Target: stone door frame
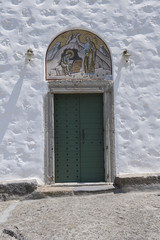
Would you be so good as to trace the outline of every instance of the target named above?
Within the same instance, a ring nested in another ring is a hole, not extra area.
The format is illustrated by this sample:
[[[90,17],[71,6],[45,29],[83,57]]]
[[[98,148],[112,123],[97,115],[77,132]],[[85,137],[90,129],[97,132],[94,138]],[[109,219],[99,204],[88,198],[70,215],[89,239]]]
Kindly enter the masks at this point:
[[[76,94],[87,93],[85,94],[94,93],[103,93],[103,111],[104,133],[104,156],[105,178],[106,183],[114,182],[115,174],[115,145],[114,122],[114,100],[113,81],[111,80],[69,80],[54,80],[48,82],[48,93],[45,97],[44,109],[45,117],[45,145],[44,168],[44,180],[46,184],[55,184],[55,161],[54,138],[54,94]]]

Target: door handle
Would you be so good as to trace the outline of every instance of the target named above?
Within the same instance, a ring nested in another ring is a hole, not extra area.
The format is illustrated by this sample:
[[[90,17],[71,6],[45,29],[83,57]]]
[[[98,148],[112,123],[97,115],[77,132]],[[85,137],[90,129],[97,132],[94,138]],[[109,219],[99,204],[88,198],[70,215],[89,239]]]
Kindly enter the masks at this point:
[[[85,131],[86,130],[82,129],[82,138],[83,142],[85,138]]]

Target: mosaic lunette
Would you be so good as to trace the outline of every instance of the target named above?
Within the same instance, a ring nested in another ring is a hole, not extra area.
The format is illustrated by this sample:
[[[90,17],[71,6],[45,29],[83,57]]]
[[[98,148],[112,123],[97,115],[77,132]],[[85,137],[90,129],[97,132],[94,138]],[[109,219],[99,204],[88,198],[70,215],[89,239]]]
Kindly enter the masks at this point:
[[[105,43],[97,36],[95,34],[85,30],[71,30],[61,34],[53,40],[48,49],[46,56],[46,80],[69,78],[74,79],[108,79],[111,75],[111,58],[110,53]]]

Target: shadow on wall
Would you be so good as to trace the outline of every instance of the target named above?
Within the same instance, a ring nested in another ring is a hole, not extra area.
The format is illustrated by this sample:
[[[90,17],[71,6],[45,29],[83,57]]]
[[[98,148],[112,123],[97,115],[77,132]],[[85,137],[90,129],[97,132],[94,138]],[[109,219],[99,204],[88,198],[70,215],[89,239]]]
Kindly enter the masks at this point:
[[[13,114],[19,97],[23,82],[24,76],[23,72],[24,73],[26,69],[26,66],[24,66],[21,71],[20,76],[17,82],[14,87],[9,100],[5,109],[5,111],[3,115],[2,116],[0,124],[0,143],[1,143],[8,128],[8,126],[11,120]]]
[[[124,62],[123,57],[122,57],[118,66],[117,73],[117,75],[114,80],[114,108],[116,111],[116,100],[118,93],[120,85],[121,78],[122,68],[126,66],[125,65]],[[115,159],[117,160],[118,158],[118,144],[119,146],[118,141],[117,132],[116,128],[117,130],[116,122],[115,123]],[[116,117],[118,116],[115,116],[115,121],[116,121]],[[116,169],[117,167],[117,162],[116,163]]]
[[[121,77],[122,68],[125,66],[123,58],[121,58],[120,64],[119,64],[117,72],[117,75],[114,81],[114,94],[115,98],[116,98],[119,88],[120,81]]]

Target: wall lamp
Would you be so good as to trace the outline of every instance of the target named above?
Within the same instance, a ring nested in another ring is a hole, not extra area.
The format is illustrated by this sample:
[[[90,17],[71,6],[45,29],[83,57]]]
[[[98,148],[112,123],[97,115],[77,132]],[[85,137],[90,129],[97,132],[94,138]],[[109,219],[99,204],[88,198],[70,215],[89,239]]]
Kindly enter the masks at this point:
[[[126,63],[130,62],[129,61],[130,56],[131,56],[127,50],[124,50],[123,52],[123,56]]]
[[[29,62],[30,62],[32,58],[34,55],[33,51],[30,47],[25,54],[26,55]]]

